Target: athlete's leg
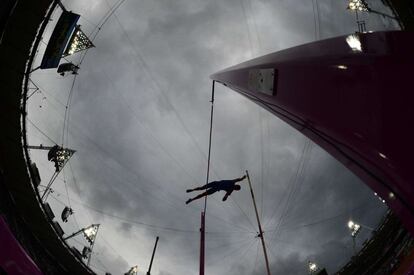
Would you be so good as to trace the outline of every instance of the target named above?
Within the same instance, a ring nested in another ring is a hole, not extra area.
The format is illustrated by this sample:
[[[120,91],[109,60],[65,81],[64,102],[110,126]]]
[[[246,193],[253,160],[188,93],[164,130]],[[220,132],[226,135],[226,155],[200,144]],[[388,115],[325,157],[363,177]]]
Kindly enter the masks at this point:
[[[187,193],[195,191],[204,190],[209,188],[214,187],[215,183],[216,182],[212,182],[210,183],[209,183],[205,185],[191,189],[187,189],[186,191]]]
[[[206,192],[208,191],[204,192],[200,194],[193,198],[187,200],[186,203],[187,204],[193,201],[201,198],[208,195],[208,192]]]
[[[204,197],[212,194],[218,191],[214,189],[211,189],[211,188],[206,191],[200,194],[193,198],[187,200],[186,203],[187,204],[193,201]]]
[[[207,185],[204,185],[200,187],[196,187],[192,189],[187,189],[186,191],[187,193],[200,190],[204,190],[207,189]]]

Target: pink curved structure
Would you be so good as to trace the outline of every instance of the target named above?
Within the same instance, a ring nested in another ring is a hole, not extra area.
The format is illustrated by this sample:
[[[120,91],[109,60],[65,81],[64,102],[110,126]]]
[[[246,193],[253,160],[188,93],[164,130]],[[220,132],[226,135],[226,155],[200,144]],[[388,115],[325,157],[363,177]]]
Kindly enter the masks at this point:
[[[414,33],[397,31],[393,32],[358,33],[303,45],[260,57],[226,69],[211,75],[212,79],[225,85],[259,104],[310,138],[359,176],[363,181],[375,191],[400,218],[410,232],[414,235],[414,134]]]
[[[0,242],[1,246],[0,253],[0,266],[2,270],[8,274],[13,275],[25,275],[29,274],[36,275],[41,275],[43,274],[35,263],[16,239],[2,216],[0,216]]]

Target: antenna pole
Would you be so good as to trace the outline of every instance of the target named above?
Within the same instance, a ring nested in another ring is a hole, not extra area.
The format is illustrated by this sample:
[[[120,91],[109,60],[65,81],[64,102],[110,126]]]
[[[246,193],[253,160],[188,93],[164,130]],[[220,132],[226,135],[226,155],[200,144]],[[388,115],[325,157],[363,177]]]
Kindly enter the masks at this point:
[[[268,257],[265,244],[264,236],[260,221],[257,208],[255,199],[251,183],[248,171],[246,169],[246,174],[248,181],[250,189],[253,202],[255,210],[257,220],[259,231],[259,237],[261,238],[262,248],[263,246],[263,251],[265,258],[267,273],[267,275],[271,275],[269,264]]]
[[[148,272],[147,270],[147,275],[150,275],[151,270],[154,257],[157,246],[157,245],[159,238],[157,235],[156,240],[153,251],[149,267]]]

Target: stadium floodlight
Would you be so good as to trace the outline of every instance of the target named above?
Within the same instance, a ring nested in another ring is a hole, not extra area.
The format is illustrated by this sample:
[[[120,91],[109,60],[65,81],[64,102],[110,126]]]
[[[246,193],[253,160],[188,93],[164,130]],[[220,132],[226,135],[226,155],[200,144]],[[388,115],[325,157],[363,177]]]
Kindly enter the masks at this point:
[[[314,262],[308,261],[308,268],[309,274],[314,274],[319,271],[319,269],[318,265]]]
[[[131,267],[129,271],[123,275],[137,275],[138,273],[138,266],[135,266]]]
[[[369,12],[370,10],[367,3],[363,0],[350,0],[347,8],[351,10],[360,11]]]
[[[353,244],[353,248],[355,256],[357,254],[356,243],[356,237],[360,231],[361,229],[361,225],[358,224],[351,220],[349,220],[348,225],[349,230],[350,228]]]
[[[96,237],[100,224],[93,224],[89,226],[81,229],[62,239],[66,241],[80,234],[83,234],[86,239],[89,243],[91,247],[85,247],[82,252],[82,257],[86,259],[87,259],[87,265],[89,266],[94,245]]]
[[[94,242],[99,228],[100,224],[93,224],[89,226],[81,229],[64,238],[64,240],[67,240],[71,238],[80,234],[83,234],[87,241],[88,241],[92,246]]]
[[[49,146],[43,146],[41,143],[40,146],[27,145],[28,150],[29,149],[48,150],[48,160],[55,163],[55,172],[52,176],[43,193],[41,197],[42,201],[46,201],[48,196],[51,192],[51,186],[66,163],[76,151],[71,149],[60,147],[59,145]],[[40,181],[40,177],[38,174],[37,167],[34,165],[32,165],[32,169],[35,169],[35,173],[33,181],[38,186]]]
[[[378,11],[371,9],[368,5],[365,0],[349,0],[347,8],[349,10],[355,11],[357,19],[358,26],[360,32],[365,32],[365,22],[362,20],[361,22],[358,18],[358,11],[360,12],[364,12],[376,14],[380,15],[380,16],[395,20],[396,20],[401,28],[402,29],[404,29],[404,26],[400,19],[396,16],[391,15]]]
[[[351,220],[348,223],[348,227],[351,231],[351,235],[354,239],[360,231],[361,229],[361,225],[360,225],[356,223]]]
[[[62,169],[66,162],[73,155],[75,151],[70,149],[61,147],[57,145],[55,145],[49,150],[48,155],[48,160],[54,162],[55,164],[56,172],[58,172]]]
[[[83,233],[87,241],[91,244],[93,244],[97,234],[99,228],[99,224],[92,224],[92,225],[84,229],[83,228]]]
[[[359,20],[358,13],[358,11],[363,12],[371,12],[371,10],[368,6],[364,0],[349,0],[348,6],[347,9],[353,11],[355,11],[356,18],[356,22],[358,26],[358,32],[362,33],[366,32],[366,28],[365,21],[363,20]]]
[[[65,56],[71,55],[77,52],[85,50],[90,48],[94,46],[92,42],[85,34],[80,28],[79,24],[75,30],[65,50],[64,55]]]

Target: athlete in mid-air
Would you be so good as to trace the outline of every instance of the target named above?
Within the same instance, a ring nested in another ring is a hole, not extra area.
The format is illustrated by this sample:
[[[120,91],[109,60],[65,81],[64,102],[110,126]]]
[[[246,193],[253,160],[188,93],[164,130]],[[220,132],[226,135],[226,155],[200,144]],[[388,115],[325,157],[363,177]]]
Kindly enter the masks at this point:
[[[231,194],[234,190],[239,191],[242,187],[236,183],[241,181],[245,179],[246,175],[243,176],[232,180],[228,180],[214,181],[207,184],[203,186],[194,188],[192,189],[187,189],[186,191],[187,193],[200,190],[207,190],[193,198],[187,200],[185,204],[188,204],[193,201],[212,194],[218,191],[225,191],[226,193],[222,200],[226,202],[227,199]]]

